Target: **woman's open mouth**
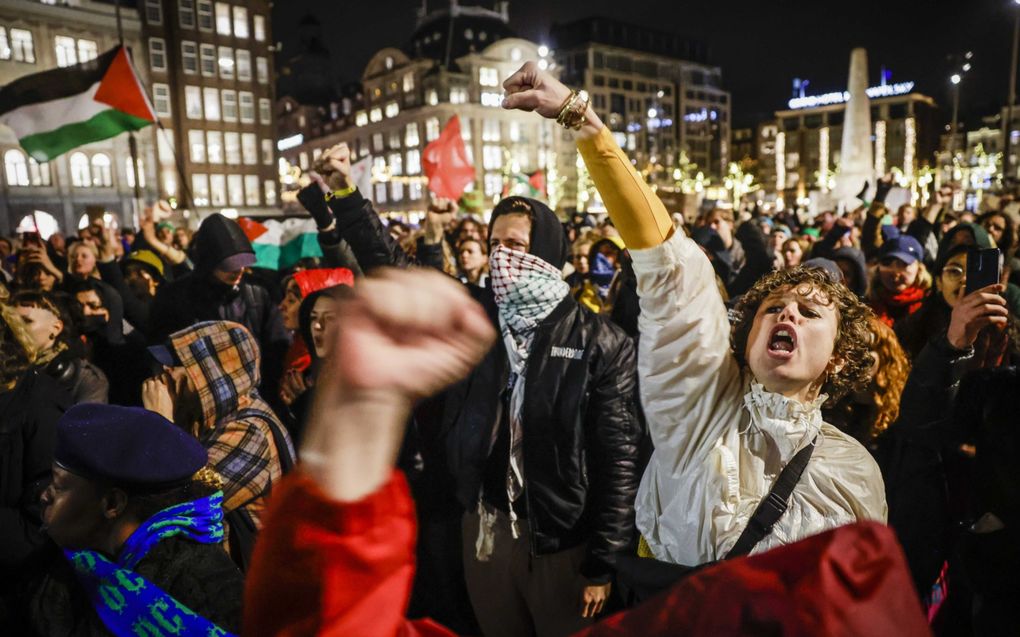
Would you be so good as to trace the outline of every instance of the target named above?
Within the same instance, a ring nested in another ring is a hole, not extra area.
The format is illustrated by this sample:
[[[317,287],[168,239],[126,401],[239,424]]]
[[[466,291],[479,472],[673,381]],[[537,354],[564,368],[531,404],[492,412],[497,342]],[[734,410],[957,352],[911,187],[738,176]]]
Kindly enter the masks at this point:
[[[786,324],[781,324],[774,327],[770,333],[767,347],[769,355],[776,358],[787,359],[791,357],[797,346],[797,334],[795,329],[792,325]]]

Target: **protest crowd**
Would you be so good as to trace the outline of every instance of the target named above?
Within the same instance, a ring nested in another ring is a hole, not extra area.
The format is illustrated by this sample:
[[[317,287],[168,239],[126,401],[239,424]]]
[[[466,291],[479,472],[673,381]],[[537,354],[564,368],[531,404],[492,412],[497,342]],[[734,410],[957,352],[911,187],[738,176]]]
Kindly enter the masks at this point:
[[[979,215],[951,210],[949,187],[921,208],[885,206],[892,179],[881,179],[856,209],[815,216],[745,206],[706,209],[693,221],[665,208],[580,93],[529,62],[505,82],[503,108],[531,111],[570,130],[609,215],[555,211],[538,199],[507,195],[485,220],[459,211],[456,200],[435,196],[420,227],[384,220],[351,179],[351,151],[344,145],[323,149],[298,199],[315,223],[322,255],[277,271],[260,269],[244,223],[213,213],[194,231],[174,225],[164,202],[146,209],[136,233],[96,218],[76,235],[0,237],[0,625],[8,635],[464,635],[553,637],[575,635],[1017,635],[1020,629],[1012,604],[1020,592],[1020,438],[1014,430],[1020,390],[1020,266],[1016,217],[1009,196]]]

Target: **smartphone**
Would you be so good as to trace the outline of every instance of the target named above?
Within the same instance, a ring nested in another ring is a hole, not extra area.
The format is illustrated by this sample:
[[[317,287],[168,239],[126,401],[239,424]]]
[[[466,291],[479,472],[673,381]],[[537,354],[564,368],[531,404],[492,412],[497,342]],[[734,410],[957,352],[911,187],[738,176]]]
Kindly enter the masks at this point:
[[[1001,279],[1003,258],[1001,251],[997,248],[982,249],[972,248],[968,251],[967,264],[966,295],[986,287],[1000,283]]]
[[[34,245],[39,244],[40,246],[42,242],[38,232],[23,232],[22,235],[22,245]]]

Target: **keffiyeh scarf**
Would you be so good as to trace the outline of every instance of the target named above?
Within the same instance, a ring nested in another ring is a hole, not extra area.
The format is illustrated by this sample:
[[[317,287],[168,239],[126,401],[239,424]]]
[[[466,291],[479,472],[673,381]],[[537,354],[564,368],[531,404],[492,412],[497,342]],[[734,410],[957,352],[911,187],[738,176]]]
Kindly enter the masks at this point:
[[[204,637],[226,637],[229,633],[186,607],[160,588],[132,570],[160,540],[180,535],[198,543],[215,544],[224,541],[224,530],[222,505],[223,493],[219,491],[211,496],[169,507],[152,516],[129,537],[115,563],[99,552],[90,550],[64,551],[99,616],[108,630],[118,637],[134,637],[138,635],[200,635]]]

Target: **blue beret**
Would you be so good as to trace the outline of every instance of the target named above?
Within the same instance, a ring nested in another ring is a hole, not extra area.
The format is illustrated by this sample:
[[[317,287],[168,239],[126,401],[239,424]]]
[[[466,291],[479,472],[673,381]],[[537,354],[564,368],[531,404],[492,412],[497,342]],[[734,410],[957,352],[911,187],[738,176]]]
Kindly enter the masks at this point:
[[[54,457],[56,464],[71,472],[89,478],[107,480],[120,486],[155,491],[171,488],[184,484],[209,461],[207,451],[196,439],[157,413],[142,408],[86,403],[72,407],[58,420],[56,447]]]

